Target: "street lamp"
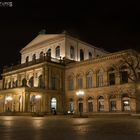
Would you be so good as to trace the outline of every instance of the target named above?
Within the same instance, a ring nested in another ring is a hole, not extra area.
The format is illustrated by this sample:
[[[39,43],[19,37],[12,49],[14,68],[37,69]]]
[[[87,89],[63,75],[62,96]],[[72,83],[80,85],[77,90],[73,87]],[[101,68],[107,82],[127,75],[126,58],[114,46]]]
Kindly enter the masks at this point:
[[[83,104],[82,103],[78,103],[80,115],[80,118],[82,116],[83,106]],[[80,91],[82,90],[78,91],[77,90],[76,94],[79,98],[84,96],[85,92],[84,94],[84,91]]]
[[[5,98],[6,102],[7,105],[8,103],[8,112],[9,110],[9,102],[13,100],[14,99],[10,96],[9,96]]]
[[[41,109],[41,105],[40,98],[41,100],[41,95],[36,95],[35,98],[37,101],[37,105],[38,113]],[[40,110],[39,108],[40,106]],[[39,103],[40,103],[40,104],[39,105]]]

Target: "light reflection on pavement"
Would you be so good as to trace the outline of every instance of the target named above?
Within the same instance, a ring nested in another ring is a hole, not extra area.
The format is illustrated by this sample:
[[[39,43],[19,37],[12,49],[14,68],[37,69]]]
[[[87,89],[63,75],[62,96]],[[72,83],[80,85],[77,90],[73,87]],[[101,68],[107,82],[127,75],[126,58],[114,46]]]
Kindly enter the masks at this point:
[[[93,118],[73,118],[65,116],[57,116],[35,117],[31,117],[27,116],[23,117],[19,116],[0,116],[0,140],[60,140],[112,140],[126,140],[124,139],[131,140],[139,140],[140,138],[140,119],[136,118],[128,117],[123,118],[112,117],[114,118],[109,117]]]

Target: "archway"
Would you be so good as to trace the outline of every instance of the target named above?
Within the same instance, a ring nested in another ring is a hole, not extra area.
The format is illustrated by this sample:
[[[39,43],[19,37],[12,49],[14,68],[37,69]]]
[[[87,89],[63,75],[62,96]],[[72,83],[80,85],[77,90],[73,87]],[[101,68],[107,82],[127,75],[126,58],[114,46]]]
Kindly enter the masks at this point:
[[[54,96],[51,100],[51,111],[54,112],[57,110],[57,100]]]
[[[122,110],[125,111],[130,111],[131,110],[130,103],[130,99],[128,95],[129,94],[123,94],[122,97]]]
[[[102,96],[101,95],[98,99],[98,110],[100,111],[104,111],[104,97]]]

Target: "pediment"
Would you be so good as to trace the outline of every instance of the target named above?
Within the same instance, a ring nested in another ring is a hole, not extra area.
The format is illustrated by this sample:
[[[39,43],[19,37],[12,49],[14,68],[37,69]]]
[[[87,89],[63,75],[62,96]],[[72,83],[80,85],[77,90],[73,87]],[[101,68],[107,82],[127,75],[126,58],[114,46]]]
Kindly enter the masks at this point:
[[[56,38],[62,35],[58,34],[48,34],[50,35],[46,34],[40,34],[35,38],[23,48],[20,52],[24,52],[23,51],[34,46],[36,46],[42,43],[44,43],[50,40],[51,40]]]

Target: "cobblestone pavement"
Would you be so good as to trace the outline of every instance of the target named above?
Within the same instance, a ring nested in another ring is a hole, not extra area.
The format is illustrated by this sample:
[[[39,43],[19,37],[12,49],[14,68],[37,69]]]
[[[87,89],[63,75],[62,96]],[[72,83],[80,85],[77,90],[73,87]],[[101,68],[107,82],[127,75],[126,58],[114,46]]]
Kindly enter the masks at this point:
[[[94,118],[74,118],[67,116],[48,116],[44,117],[16,116],[0,116],[0,140],[140,140],[140,119],[135,117],[102,117],[95,116]]]

